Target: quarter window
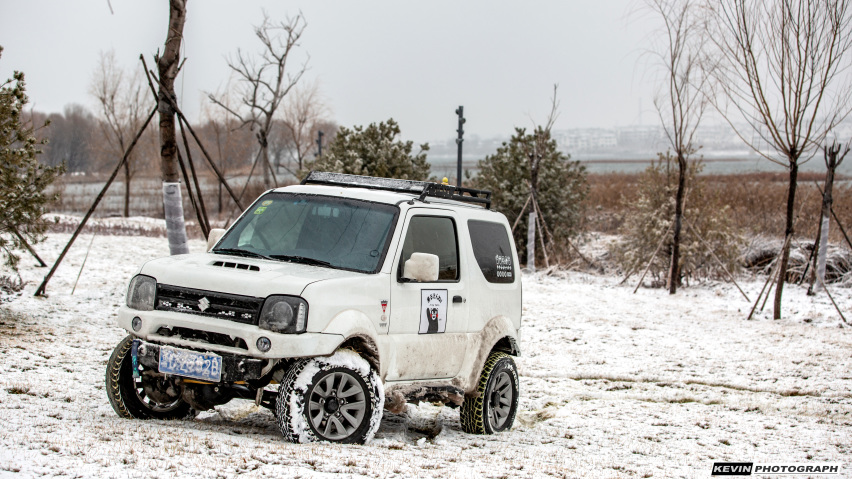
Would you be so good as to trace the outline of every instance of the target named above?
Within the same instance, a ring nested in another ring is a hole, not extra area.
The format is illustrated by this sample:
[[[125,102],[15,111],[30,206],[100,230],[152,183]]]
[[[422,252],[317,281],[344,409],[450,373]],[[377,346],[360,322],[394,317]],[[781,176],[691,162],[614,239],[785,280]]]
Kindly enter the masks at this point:
[[[499,223],[476,220],[468,220],[468,226],[475,258],[486,280],[492,283],[513,283],[515,278],[515,271],[510,240],[505,226]]]

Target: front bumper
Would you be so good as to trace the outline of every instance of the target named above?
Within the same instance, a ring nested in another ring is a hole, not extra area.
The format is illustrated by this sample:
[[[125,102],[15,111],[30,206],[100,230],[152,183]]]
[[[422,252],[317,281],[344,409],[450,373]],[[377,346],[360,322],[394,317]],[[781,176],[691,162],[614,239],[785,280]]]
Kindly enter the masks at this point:
[[[264,367],[268,364],[268,360],[249,358],[227,354],[222,354],[221,382],[226,383],[230,383],[241,381],[255,380],[261,378]],[[135,351],[137,362],[149,369],[155,371],[159,371],[160,345],[136,339],[133,351]]]
[[[141,311],[122,306],[118,312],[118,325],[135,336],[146,341],[186,348],[264,359],[274,359],[323,356],[331,355],[344,340],[343,335],[320,333],[282,334],[262,329],[257,326],[190,314],[156,310],[148,311]],[[236,340],[241,339],[243,347],[208,342],[162,334],[161,328],[168,330],[179,328],[228,336]],[[268,352],[262,352],[257,348],[256,343],[261,336],[270,339],[272,346]],[[138,331],[132,330],[132,321],[135,316],[141,318],[141,326]]]

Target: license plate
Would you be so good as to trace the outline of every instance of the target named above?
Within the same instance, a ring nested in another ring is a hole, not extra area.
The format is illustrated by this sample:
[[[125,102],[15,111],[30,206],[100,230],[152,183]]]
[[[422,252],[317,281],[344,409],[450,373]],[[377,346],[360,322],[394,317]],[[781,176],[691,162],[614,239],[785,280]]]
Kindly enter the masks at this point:
[[[164,346],[160,346],[158,371],[167,374],[171,374],[196,379],[214,382],[221,381],[222,357],[214,354],[207,354]]]

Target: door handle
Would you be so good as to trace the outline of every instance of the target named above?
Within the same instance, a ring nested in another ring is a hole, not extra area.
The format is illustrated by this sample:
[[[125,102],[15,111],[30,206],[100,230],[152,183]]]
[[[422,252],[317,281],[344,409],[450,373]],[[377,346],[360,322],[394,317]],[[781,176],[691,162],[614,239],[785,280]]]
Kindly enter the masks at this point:
[[[463,301],[463,300],[462,296],[458,295],[454,295],[456,296],[453,296],[453,303],[462,303]]]

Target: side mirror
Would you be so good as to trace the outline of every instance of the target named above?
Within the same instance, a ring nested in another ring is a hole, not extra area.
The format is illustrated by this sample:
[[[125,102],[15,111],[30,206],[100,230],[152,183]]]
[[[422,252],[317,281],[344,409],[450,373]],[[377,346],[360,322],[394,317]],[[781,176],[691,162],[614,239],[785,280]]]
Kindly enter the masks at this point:
[[[403,278],[419,282],[434,282],[438,280],[439,274],[439,256],[427,253],[418,253],[414,252],[409,259],[404,262]]]
[[[207,251],[209,252],[218,241],[219,241],[226,231],[225,229],[217,228],[212,228],[209,233],[207,241]]]

